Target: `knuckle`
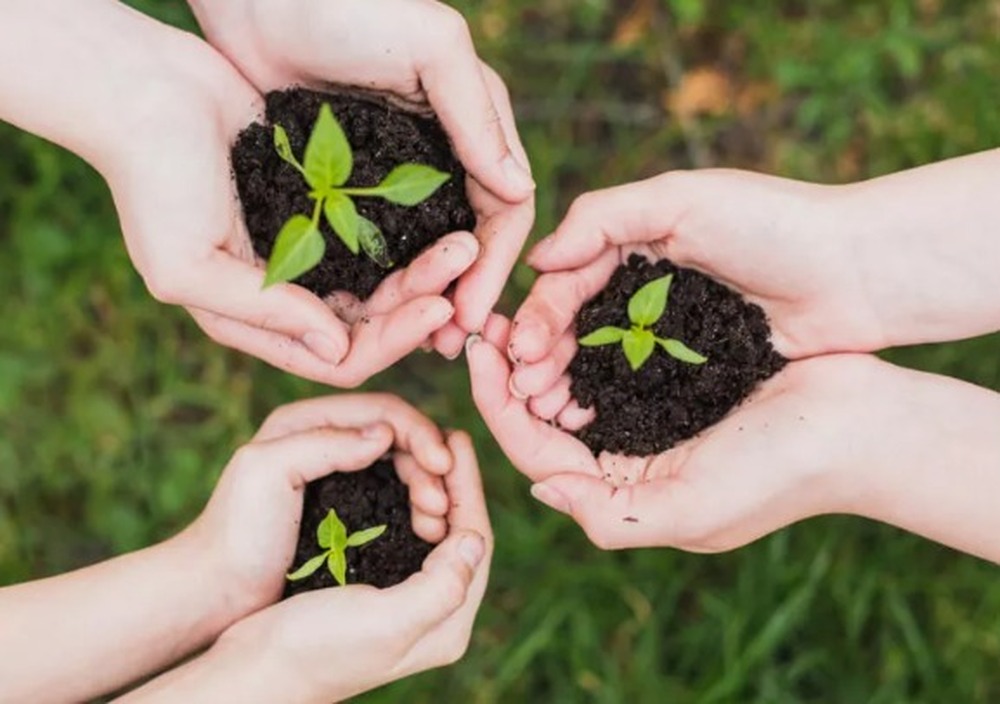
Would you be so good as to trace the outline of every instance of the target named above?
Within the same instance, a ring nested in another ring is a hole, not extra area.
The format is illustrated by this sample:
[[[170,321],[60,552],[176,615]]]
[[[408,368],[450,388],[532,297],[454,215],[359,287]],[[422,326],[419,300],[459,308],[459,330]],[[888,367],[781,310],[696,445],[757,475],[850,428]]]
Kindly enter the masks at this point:
[[[440,662],[441,666],[450,666],[456,664],[464,658],[468,651],[470,640],[470,634],[463,634],[462,638],[457,638],[448,643],[443,649],[442,653],[442,657]]]
[[[182,285],[178,278],[170,273],[155,267],[144,275],[144,282],[151,295],[158,301],[169,304],[177,304],[181,302],[182,292]]]
[[[457,10],[449,6],[442,4],[437,4],[436,9],[437,15],[435,19],[435,25],[439,37],[450,41],[471,42],[471,37],[468,25],[463,15]]]

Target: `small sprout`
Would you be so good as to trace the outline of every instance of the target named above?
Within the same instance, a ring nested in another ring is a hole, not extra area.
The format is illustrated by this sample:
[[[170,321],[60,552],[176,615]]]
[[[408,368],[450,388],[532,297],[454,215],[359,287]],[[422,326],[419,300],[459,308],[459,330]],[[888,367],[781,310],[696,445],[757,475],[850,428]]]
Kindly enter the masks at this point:
[[[650,328],[664,315],[673,278],[672,274],[647,283],[634,294],[628,303],[628,313],[632,326],[627,330],[612,326],[602,327],[580,338],[578,344],[589,347],[620,343],[633,371],[638,371],[653,353],[657,344],[669,355],[682,362],[695,365],[701,365],[708,361],[706,357],[692,350],[679,340],[657,337]]]
[[[304,163],[300,163],[294,154],[286,130],[280,125],[274,126],[274,146],[278,155],[301,174],[310,189],[309,196],[315,203],[311,219],[304,215],[293,215],[278,233],[268,265],[263,287],[295,279],[315,267],[325,255],[326,244],[320,232],[320,217],[324,217],[333,231],[354,255],[362,251],[382,268],[392,267],[385,238],[378,225],[359,215],[353,197],[378,197],[401,206],[415,206],[432,196],[452,176],[425,165],[408,163],[397,166],[375,187],[344,187],[353,170],[353,153],[342,128],[329,105],[323,104],[305,149]]]
[[[317,542],[323,552],[309,560],[298,569],[286,576],[289,581],[299,581],[312,575],[325,563],[332,576],[343,587],[346,583],[346,572],[347,568],[346,549],[361,547],[379,538],[386,531],[387,526],[383,525],[363,530],[349,535],[347,529],[334,510],[330,509],[328,515],[320,524],[317,531]]]

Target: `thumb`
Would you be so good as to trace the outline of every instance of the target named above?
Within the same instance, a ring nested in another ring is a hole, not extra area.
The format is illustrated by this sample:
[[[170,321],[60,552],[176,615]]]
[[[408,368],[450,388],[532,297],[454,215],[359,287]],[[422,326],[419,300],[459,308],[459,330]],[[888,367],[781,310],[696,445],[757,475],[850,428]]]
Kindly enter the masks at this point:
[[[542,503],[573,518],[596,546],[605,550],[676,545],[679,540],[678,532],[684,524],[690,511],[684,512],[682,496],[683,484],[669,479],[660,479],[622,488],[617,488],[596,477],[579,474],[559,474],[531,486],[532,496]]]
[[[473,531],[456,531],[433,550],[426,560],[422,570],[401,584],[385,590],[384,595],[391,605],[389,613],[397,615],[404,638],[413,644],[461,608],[465,601],[477,570],[486,554],[485,538]]]

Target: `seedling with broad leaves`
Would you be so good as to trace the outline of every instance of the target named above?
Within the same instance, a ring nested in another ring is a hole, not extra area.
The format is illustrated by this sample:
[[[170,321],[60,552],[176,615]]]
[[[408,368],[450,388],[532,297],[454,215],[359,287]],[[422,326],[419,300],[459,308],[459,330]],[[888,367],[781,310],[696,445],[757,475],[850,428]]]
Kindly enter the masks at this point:
[[[298,569],[286,576],[289,581],[299,581],[312,575],[325,563],[329,571],[338,584],[342,586],[346,585],[346,572],[347,568],[346,555],[347,548],[359,548],[379,538],[385,532],[387,527],[383,525],[348,534],[347,528],[334,510],[330,509],[328,514],[317,528],[317,542],[323,552],[309,560]]]
[[[362,250],[381,267],[388,268],[393,265],[388,256],[385,238],[378,226],[358,213],[353,197],[380,197],[397,205],[414,206],[426,200],[450,179],[450,175],[426,165],[408,163],[395,167],[379,185],[371,187],[344,187],[353,170],[353,152],[342,128],[328,104],[323,104],[305,149],[304,160],[301,164],[294,154],[286,130],[280,125],[274,126],[274,144],[278,155],[302,175],[310,189],[309,196],[315,204],[311,217],[300,214],[292,216],[284,225],[278,235],[268,264],[264,287],[295,279],[315,267],[325,255],[326,242],[320,232],[320,218],[324,217],[334,232],[354,255]]]
[[[660,346],[670,356],[684,363],[700,365],[708,361],[706,357],[692,350],[679,340],[659,337],[650,329],[660,320],[666,310],[673,274],[648,282],[632,296],[628,305],[628,315],[632,324],[629,330],[607,325],[580,338],[578,342],[581,346],[592,347],[620,343],[624,353],[633,371],[638,371],[652,355],[656,347]]]

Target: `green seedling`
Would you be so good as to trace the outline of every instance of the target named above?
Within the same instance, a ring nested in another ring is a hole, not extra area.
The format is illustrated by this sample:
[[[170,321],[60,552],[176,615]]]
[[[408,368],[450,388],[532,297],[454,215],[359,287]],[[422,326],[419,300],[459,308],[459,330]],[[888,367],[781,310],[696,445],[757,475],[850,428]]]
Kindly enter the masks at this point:
[[[338,584],[342,586],[346,585],[346,548],[357,548],[372,542],[381,536],[388,527],[383,525],[364,530],[348,535],[347,529],[334,510],[330,509],[328,515],[320,524],[317,530],[317,542],[323,552],[309,560],[297,570],[287,575],[288,581],[299,581],[312,575],[325,563],[331,574]]]
[[[388,258],[386,241],[379,227],[358,213],[353,197],[379,197],[402,206],[414,206],[426,200],[450,179],[450,175],[425,165],[406,163],[394,168],[381,183],[372,187],[344,187],[353,170],[353,152],[342,128],[328,104],[323,104],[305,149],[304,163],[300,163],[293,153],[286,130],[280,125],[274,126],[274,145],[279,156],[301,173],[310,189],[309,196],[314,202],[313,216],[295,214],[285,223],[278,235],[268,265],[263,287],[294,279],[315,267],[324,257],[326,245],[320,231],[320,218],[324,217],[334,232],[355,256],[362,250],[381,267],[388,268],[394,264]]]
[[[638,290],[629,301],[628,314],[632,324],[630,329],[623,329],[612,326],[602,327],[579,339],[580,346],[592,347],[620,343],[633,371],[638,371],[649,358],[658,344],[668,354],[678,360],[689,364],[700,365],[708,361],[706,357],[692,350],[679,340],[657,337],[650,328],[664,315],[673,278],[672,274],[650,282]]]

